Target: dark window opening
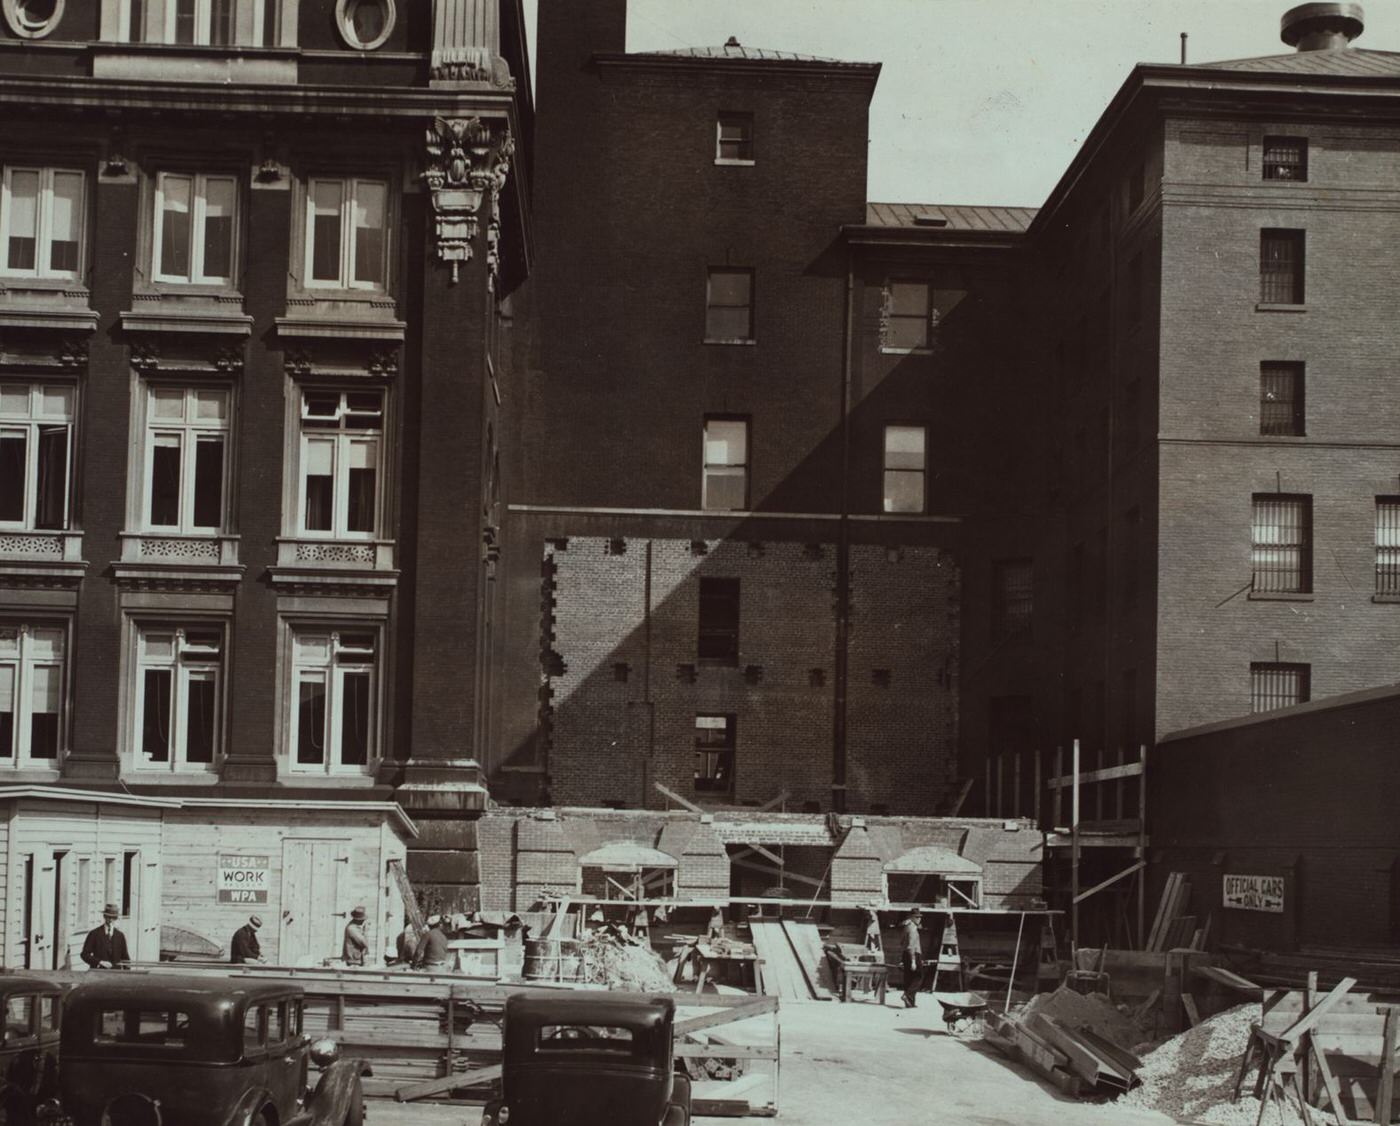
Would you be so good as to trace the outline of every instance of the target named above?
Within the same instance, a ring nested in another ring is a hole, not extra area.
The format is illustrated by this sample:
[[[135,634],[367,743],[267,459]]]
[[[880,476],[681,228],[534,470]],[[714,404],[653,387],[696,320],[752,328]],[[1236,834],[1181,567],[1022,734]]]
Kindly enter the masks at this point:
[[[699,583],[699,633],[698,656],[701,663],[734,666],[738,665],[739,647],[740,596],[740,580],[731,578],[700,578]]]
[[[993,613],[992,632],[994,641],[999,641],[1030,630],[1032,619],[1033,572],[1032,561],[1028,559],[1000,560],[993,564]]]
[[[1261,280],[1260,302],[1270,304],[1303,304],[1305,299],[1304,277],[1305,240],[1303,230],[1263,229],[1261,233],[1261,253],[1260,260]]]
[[[1269,663],[1253,663],[1250,667],[1251,695],[1251,712],[1259,713],[1307,702],[1310,698],[1310,666],[1305,664]]]
[[[753,303],[754,271],[749,269],[711,268],[708,274],[706,322],[706,339],[714,341],[748,341],[753,339]]]
[[[1301,182],[1308,180],[1308,142],[1306,138],[1297,137],[1265,136],[1263,146],[1263,176],[1264,180]]]
[[[732,792],[734,779],[735,731],[735,717],[731,715],[696,715],[695,721],[696,760],[694,786],[697,791]]]
[[[1261,365],[1260,393],[1260,434],[1268,436],[1302,436],[1305,432],[1305,364],[1270,362]]]

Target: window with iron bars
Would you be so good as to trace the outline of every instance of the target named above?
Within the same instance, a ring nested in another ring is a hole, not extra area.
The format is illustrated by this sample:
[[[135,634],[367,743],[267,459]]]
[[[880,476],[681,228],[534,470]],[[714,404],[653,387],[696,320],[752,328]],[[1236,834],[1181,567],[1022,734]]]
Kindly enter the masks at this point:
[[[1303,304],[1305,299],[1304,278],[1304,232],[1300,230],[1276,229],[1262,229],[1261,234],[1260,267],[1260,302],[1268,304]]]
[[[1253,498],[1252,534],[1252,590],[1263,593],[1307,593],[1312,591],[1312,497],[1275,494],[1255,494]]]
[[[1274,181],[1291,181],[1302,182],[1308,180],[1308,143],[1305,137],[1265,136],[1263,146],[1263,179]]]
[[[1032,621],[1033,599],[1033,567],[1030,559],[999,560],[993,564],[993,612],[992,631],[994,640],[1001,640],[1030,630]]]
[[[1376,595],[1400,596],[1400,496],[1377,496],[1376,501],[1376,525],[1375,534],[1376,556]]]
[[[1307,702],[1310,697],[1310,666],[1306,664],[1276,663],[1252,663],[1250,667],[1251,713],[1259,713]]]
[[[1305,432],[1305,368],[1303,363],[1266,362],[1260,365],[1260,434],[1267,436],[1302,436]]]

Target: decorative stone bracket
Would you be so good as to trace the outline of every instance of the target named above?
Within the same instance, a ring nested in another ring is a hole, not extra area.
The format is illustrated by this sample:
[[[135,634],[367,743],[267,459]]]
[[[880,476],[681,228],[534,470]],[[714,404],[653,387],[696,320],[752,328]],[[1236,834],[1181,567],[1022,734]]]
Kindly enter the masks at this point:
[[[496,215],[500,193],[508,178],[511,157],[514,151],[514,140],[505,124],[495,126],[479,118],[451,119],[437,117],[426,135],[427,168],[422,177],[428,187],[433,211],[438,259],[451,267],[451,284],[458,282],[460,266],[472,259],[472,245],[479,231],[479,211],[489,192],[493,233],[488,252],[490,283],[494,290],[496,262],[495,245],[500,233]]]

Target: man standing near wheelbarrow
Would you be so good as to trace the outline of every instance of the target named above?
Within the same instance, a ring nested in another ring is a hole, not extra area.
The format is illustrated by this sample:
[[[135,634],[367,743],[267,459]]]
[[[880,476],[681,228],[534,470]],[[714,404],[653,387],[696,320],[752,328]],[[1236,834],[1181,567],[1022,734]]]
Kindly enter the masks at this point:
[[[923,979],[924,963],[922,937],[920,932],[921,910],[920,906],[914,906],[902,926],[903,943],[901,960],[904,975],[903,998],[906,1009],[916,1007],[916,996]]]

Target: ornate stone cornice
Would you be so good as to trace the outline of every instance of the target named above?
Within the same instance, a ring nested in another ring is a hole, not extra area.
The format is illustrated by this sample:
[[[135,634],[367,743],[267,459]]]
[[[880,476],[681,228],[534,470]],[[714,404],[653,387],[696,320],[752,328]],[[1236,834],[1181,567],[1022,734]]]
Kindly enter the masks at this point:
[[[437,117],[426,135],[427,167],[422,177],[428,187],[434,219],[438,259],[450,266],[452,285],[458,281],[460,266],[472,259],[472,245],[480,229],[479,214],[483,199],[490,193],[493,211],[500,191],[508,179],[510,158],[514,150],[513,138],[505,125],[494,126],[478,117],[452,118]]]

